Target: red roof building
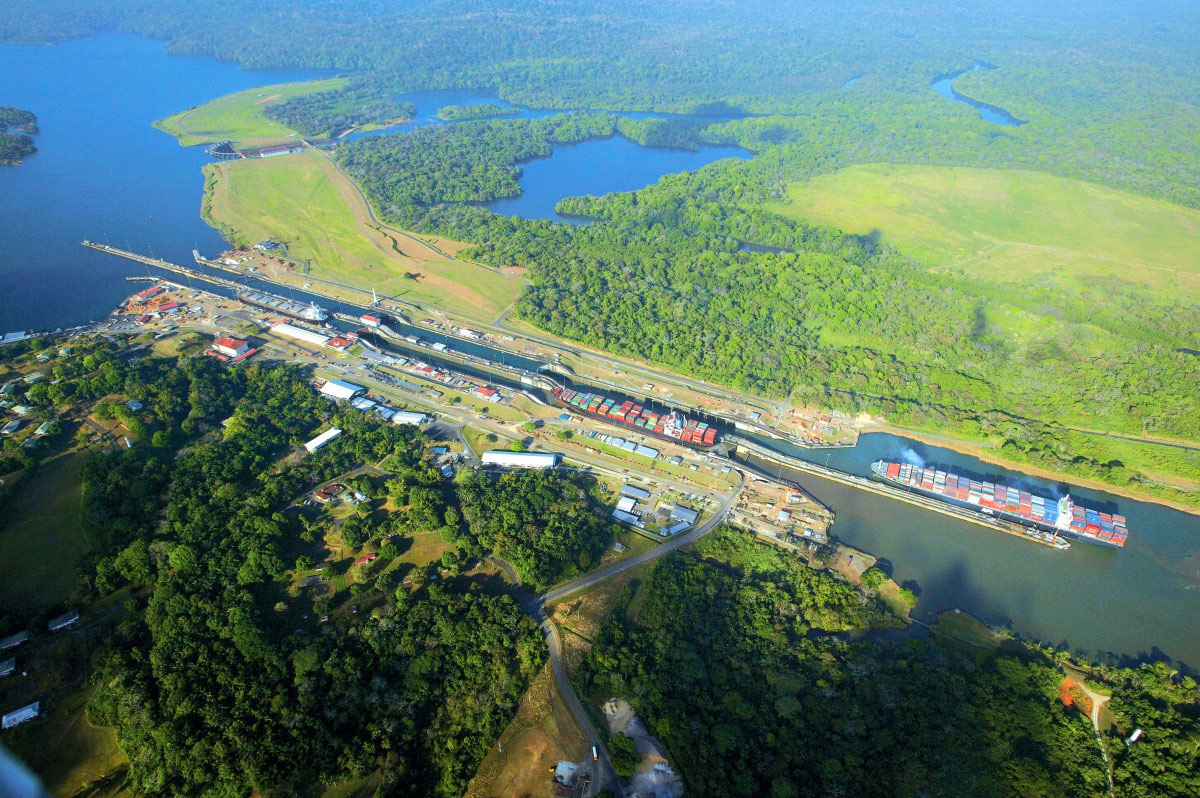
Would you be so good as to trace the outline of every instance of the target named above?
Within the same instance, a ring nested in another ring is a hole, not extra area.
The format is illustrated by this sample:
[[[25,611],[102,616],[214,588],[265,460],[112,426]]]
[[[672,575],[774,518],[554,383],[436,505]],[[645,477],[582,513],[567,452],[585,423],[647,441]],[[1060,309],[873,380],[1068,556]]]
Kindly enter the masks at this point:
[[[368,563],[377,558],[377,554],[372,553],[358,558],[354,561],[356,565],[360,564],[364,564]]]
[[[376,316],[363,314],[359,319],[366,325],[370,327],[378,327],[382,324],[382,319]]]
[[[155,286],[145,290],[135,295],[135,298],[140,301],[143,301],[152,297],[166,290],[160,286]]]
[[[228,337],[222,337],[215,340],[212,348],[218,352],[231,357],[236,357],[246,353],[249,349],[249,344],[246,340],[235,339]]]
[[[336,349],[342,350],[350,346],[353,342],[347,338],[335,337],[326,341],[326,346]]]

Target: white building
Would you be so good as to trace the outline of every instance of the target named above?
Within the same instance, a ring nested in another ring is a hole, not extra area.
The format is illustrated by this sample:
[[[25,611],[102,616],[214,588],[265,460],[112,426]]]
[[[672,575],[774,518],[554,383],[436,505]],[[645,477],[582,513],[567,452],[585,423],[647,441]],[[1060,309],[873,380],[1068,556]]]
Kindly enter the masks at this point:
[[[0,663],[0,678],[9,675],[15,671],[16,666],[16,662],[15,658],[10,658]]]
[[[346,400],[350,400],[366,390],[363,387],[340,380],[328,380],[320,389],[320,393],[335,399]]]
[[[53,619],[48,622],[48,627],[49,631],[57,631],[72,625],[78,621],[80,616],[77,611],[71,611]]]
[[[305,449],[311,453],[317,451],[331,440],[341,434],[340,428],[330,428],[305,444]]]
[[[37,717],[40,713],[39,702],[35,702],[3,715],[0,719],[0,728],[7,729]]]
[[[279,323],[271,326],[271,332],[277,335],[288,337],[316,346],[325,346],[330,339],[330,337],[326,335],[289,324],[285,323]]]
[[[244,340],[227,337],[216,338],[213,344],[212,348],[216,351],[229,357],[236,357],[246,353],[249,349],[249,343]]]
[[[392,423],[403,424],[421,425],[429,419],[425,414],[405,411],[395,411],[391,418]]]
[[[619,499],[615,509],[627,513],[632,513],[636,505],[636,500],[632,497],[626,497]]]
[[[553,467],[558,463],[559,455],[555,453],[533,452],[515,452],[503,450],[492,450],[483,453],[482,460],[483,465],[524,468],[548,468]]]
[[[29,637],[28,631],[21,631],[0,640],[0,650],[3,650],[15,647],[25,642]]]

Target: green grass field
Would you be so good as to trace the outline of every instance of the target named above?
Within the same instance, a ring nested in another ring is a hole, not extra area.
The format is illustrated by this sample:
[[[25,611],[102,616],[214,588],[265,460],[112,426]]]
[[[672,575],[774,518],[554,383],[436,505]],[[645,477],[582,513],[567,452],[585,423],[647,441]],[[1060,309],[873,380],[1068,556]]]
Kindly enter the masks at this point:
[[[448,258],[422,240],[394,234],[373,224],[365,202],[349,179],[342,175],[320,152],[308,151],[283,157],[230,161],[206,166],[205,219],[235,241],[250,242],[268,238],[286,242],[290,259],[307,262],[313,276],[370,289],[405,302],[432,304],[472,318],[490,321],[517,298],[523,282],[471,263]],[[404,276],[406,272],[417,275],[414,280]]]
[[[878,164],[855,166],[790,186],[788,202],[769,207],[784,216],[829,225],[854,234],[871,234],[938,269],[957,269],[998,282],[1020,283],[1048,272],[1079,281],[1099,277],[1131,281],[1157,292],[1185,290],[1200,297],[1200,211],[1080,181],[1030,171]]]
[[[236,147],[261,146],[287,141],[292,135],[293,131],[262,116],[263,108],[291,98],[344,87],[348,81],[340,78],[260,87],[230,94],[155,122],[153,126],[176,137],[182,146],[213,143],[230,139]]]
[[[38,472],[21,484],[5,509],[3,522],[0,526],[0,595],[6,603],[19,606],[26,605],[36,610],[52,607],[65,599],[76,585],[75,561],[87,551],[80,524],[81,479],[80,470],[89,455],[85,449],[62,455],[42,464]]]

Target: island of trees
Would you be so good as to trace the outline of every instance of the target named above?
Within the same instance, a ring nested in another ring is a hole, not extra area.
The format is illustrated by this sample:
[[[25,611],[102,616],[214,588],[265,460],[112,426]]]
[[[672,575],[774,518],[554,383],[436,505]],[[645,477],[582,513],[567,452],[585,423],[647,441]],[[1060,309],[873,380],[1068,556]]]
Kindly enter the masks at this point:
[[[494,103],[483,103],[479,104],[459,105],[450,105],[442,107],[437,114],[439,119],[450,122],[487,118],[509,116],[520,113],[521,109],[509,106],[504,106]]]
[[[21,163],[22,159],[37,151],[31,136],[38,134],[37,118],[32,112],[11,107],[0,106],[0,164],[13,165]]]

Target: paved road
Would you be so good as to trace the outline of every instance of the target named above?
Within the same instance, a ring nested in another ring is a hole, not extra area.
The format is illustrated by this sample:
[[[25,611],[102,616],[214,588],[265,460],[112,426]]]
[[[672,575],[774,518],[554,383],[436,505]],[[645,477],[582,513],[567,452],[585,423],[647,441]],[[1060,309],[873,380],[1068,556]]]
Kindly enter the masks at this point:
[[[697,540],[710,532],[723,522],[730,509],[734,506],[745,485],[745,475],[739,470],[739,483],[735,491],[721,500],[718,512],[705,522],[692,530],[639,555],[625,559],[604,568],[599,569],[545,593],[537,599],[539,610],[548,604],[558,601],[567,596],[605,580],[625,571],[651,561]]]
[[[601,736],[594,726],[575,692],[561,657],[561,639],[557,629],[545,612],[545,605],[658,558],[698,539],[716,528],[735,504],[745,485],[745,476],[739,471],[739,483],[735,491],[722,499],[719,511],[707,521],[691,531],[660,545],[649,551],[623,560],[593,572],[539,596],[532,595],[522,588],[519,577],[512,565],[498,558],[492,558],[505,572],[512,583],[517,586],[517,597],[522,606],[538,623],[546,638],[552,670],[558,690],[591,745],[597,750],[598,761],[594,763],[585,760],[582,769],[593,777],[587,796],[593,796],[603,789],[611,789],[619,797],[624,795],[623,788],[613,769]]]

